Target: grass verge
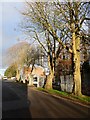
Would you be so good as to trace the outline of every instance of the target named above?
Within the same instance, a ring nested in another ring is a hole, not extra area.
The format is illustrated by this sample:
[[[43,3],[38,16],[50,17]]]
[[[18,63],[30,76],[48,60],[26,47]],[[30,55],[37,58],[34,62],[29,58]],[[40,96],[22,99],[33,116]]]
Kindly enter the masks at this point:
[[[80,102],[87,103],[85,104],[90,104],[90,97],[88,96],[83,95],[81,96],[76,96],[66,92],[60,91],[53,89],[47,90],[43,88],[37,88],[37,90],[49,93],[55,95],[63,97],[74,100],[78,100]]]

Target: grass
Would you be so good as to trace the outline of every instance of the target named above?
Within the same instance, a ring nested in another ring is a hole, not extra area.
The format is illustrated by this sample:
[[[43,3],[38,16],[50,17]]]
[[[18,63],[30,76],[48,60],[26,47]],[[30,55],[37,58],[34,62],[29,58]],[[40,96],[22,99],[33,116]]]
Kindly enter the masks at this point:
[[[83,95],[81,96],[77,96],[73,95],[71,96],[82,101],[89,102],[90,104],[90,97],[88,96]]]
[[[47,90],[43,88],[37,88],[37,90],[45,92],[59,96],[65,97],[70,99],[77,100],[81,102],[88,103],[90,104],[90,97],[88,96],[83,95],[81,96],[76,96],[66,92],[55,90],[53,89]]]

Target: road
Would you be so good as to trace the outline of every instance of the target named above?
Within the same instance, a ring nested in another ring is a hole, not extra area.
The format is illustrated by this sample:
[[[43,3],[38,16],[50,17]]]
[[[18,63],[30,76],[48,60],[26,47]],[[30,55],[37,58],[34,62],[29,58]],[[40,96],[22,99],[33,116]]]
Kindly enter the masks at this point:
[[[54,96],[47,94],[49,93],[44,93],[40,91],[37,91],[35,88],[31,87],[27,87],[26,85],[22,85],[18,83],[11,82],[5,81],[2,85],[2,98],[3,102],[2,107],[3,111],[2,114],[2,118],[85,118],[89,117],[89,115],[88,113],[90,109],[88,106],[81,105],[77,103],[75,103],[66,99],[54,97]]]
[[[31,114],[29,108],[30,103],[27,97],[27,86],[25,85],[21,85],[21,84],[6,80],[7,81],[3,81],[2,84],[2,119],[7,118],[26,118],[27,115],[27,118],[31,118]]]

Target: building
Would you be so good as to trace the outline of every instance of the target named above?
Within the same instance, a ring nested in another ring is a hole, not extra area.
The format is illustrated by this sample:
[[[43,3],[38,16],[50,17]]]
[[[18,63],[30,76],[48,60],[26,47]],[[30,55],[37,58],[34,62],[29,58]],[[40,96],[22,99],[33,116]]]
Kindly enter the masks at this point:
[[[37,87],[43,87],[45,78],[45,71],[43,67],[35,65],[32,69],[32,67],[31,65],[28,69],[25,65],[22,70],[21,80],[23,81],[23,83],[27,82],[28,84],[28,85],[32,86],[33,85]]]
[[[59,88],[61,91],[72,92],[73,88],[73,82],[72,67],[72,54],[70,53],[68,53],[68,51],[64,49],[63,48],[59,55],[56,65],[55,72],[55,80],[56,84],[59,83],[60,85],[59,84],[60,88]]]
[[[73,78],[73,69],[72,58],[72,54],[68,53],[66,50],[62,50],[60,53],[58,61],[57,62],[56,71],[55,75],[56,73],[56,80],[57,78],[60,82],[60,86],[62,91],[71,92],[72,92],[74,83]],[[80,63],[81,65],[81,69],[80,67],[81,73],[81,80],[82,94],[89,95],[90,97],[90,50],[88,50],[87,54],[83,54],[83,50],[80,55],[81,59],[81,63]]]

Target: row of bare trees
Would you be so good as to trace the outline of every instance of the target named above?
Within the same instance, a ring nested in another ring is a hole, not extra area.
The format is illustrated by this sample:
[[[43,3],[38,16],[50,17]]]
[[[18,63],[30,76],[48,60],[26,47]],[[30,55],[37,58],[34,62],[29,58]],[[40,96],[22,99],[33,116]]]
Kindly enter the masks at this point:
[[[16,73],[16,77],[18,81],[20,78],[20,71],[23,69],[24,65],[28,68],[28,66],[29,68],[31,64],[32,66],[32,71],[33,69],[33,68],[36,63],[41,64],[39,61],[41,60],[39,60],[41,55],[40,51],[38,51],[38,47],[40,50],[40,48],[41,47],[37,46],[36,47],[31,45],[27,42],[21,42],[11,47],[7,50],[6,56],[4,62],[5,63],[10,67],[6,69],[8,70],[9,68],[12,68],[12,70],[10,69],[11,71],[10,70],[10,74],[15,67]],[[11,67],[12,66],[14,67]]]
[[[73,2],[69,1],[71,0],[67,0],[64,2],[60,2],[59,0],[55,0],[51,2],[26,2],[25,5],[23,12],[21,12],[24,17],[24,20],[22,25],[21,26],[21,27],[25,34],[29,35],[27,36],[32,36],[32,39],[38,41],[41,46],[46,53],[48,57],[48,63],[50,71],[50,75],[49,75],[47,80],[46,87],[47,89],[51,89],[52,87],[52,79],[54,78],[55,64],[58,58],[60,53],[63,48],[65,49],[72,54],[73,64],[73,76],[75,85],[74,90],[74,94],[79,96],[80,94],[81,96],[81,83],[80,64],[80,45],[81,45],[83,40],[83,36],[89,35],[90,37],[90,34],[86,34],[88,33],[84,31],[88,31],[89,27],[87,25],[86,27],[86,22],[90,20],[89,16],[90,12],[90,2],[79,2],[81,1]]]

